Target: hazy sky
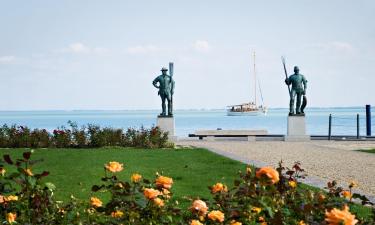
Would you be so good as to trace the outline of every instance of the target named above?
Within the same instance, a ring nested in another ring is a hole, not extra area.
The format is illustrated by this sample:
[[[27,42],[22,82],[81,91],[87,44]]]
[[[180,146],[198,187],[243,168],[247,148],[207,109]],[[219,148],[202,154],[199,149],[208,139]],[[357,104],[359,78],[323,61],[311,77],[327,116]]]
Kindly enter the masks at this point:
[[[310,106],[355,106],[367,104],[375,105],[375,1],[310,0],[240,1],[177,1],[153,0],[121,1],[41,1],[1,0],[0,6],[0,110],[79,109],[158,109],[161,101],[151,82],[170,61],[175,62],[175,108],[181,109],[194,108],[222,108],[228,105],[246,102],[253,98],[252,59],[251,52],[256,51],[257,69],[266,105],[273,107],[288,107],[288,95],[280,56],[286,55],[289,74],[295,64],[308,79],[307,97]]]

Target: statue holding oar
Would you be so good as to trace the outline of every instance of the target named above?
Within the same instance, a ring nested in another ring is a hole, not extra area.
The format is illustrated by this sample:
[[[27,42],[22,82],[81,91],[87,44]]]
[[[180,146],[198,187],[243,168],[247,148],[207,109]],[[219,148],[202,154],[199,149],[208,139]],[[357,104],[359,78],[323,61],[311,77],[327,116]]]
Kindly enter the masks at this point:
[[[304,110],[306,106],[307,102],[306,93],[307,85],[307,81],[304,75],[300,74],[298,66],[294,66],[294,74],[293,74],[288,77],[285,64],[285,59],[286,58],[282,57],[283,64],[284,66],[284,70],[286,77],[285,82],[288,86],[290,98],[289,113],[289,115],[299,115],[304,116]],[[294,112],[294,105],[296,99],[296,103],[295,110]],[[292,89],[290,90],[289,84],[290,85],[292,85]],[[301,106],[301,100],[303,97],[302,104]]]

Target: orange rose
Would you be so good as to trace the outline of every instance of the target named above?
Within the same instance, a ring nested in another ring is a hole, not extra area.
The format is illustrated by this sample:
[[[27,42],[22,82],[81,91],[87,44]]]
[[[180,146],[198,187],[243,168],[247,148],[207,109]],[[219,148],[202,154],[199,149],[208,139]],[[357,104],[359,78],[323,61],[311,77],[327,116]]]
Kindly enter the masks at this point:
[[[318,200],[319,202],[323,202],[326,198],[324,194],[320,193],[318,195]]]
[[[350,191],[342,191],[341,195],[342,193],[343,197],[350,199],[348,198],[351,198],[352,194],[351,195]]]
[[[227,192],[227,187],[221,183],[217,183],[211,187],[211,193],[216,194],[214,193],[223,192]]]
[[[91,197],[90,202],[93,207],[101,207],[102,206],[102,202],[99,198],[95,197]]]
[[[298,225],[308,225],[302,220],[300,221],[299,221]]]
[[[124,213],[122,211],[118,210],[117,210],[113,212],[112,211],[111,216],[114,218],[119,218],[123,217]]]
[[[208,208],[205,202],[201,200],[196,200],[192,203],[192,207],[191,205],[190,209],[192,212],[196,212],[200,215],[205,215],[207,212]]]
[[[158,206],[159,207],[163,207],[164,205],[164,201],[162,199],[158,198],[154,198],[153,200],[154,204]]]
[[[141,181],[142,177],[140,174],[136,173],[134,174],[132,174],[131,179],[132,182],[135,183],[139,183]]]
[[[265,222],[265,219],[264,218],[260,216],[259,218],[258,216],[258,222]]]
[[[355,215],[351,214],[349,211],[349,207],[346,205],[345,205],[343,210],[340,210],[335,208],[328,212],[329,211],[326,211],[325,216],[325,220],[328,224],[329,225],[354,225],[359,221],[355,219]]]
[[[156,198],[158,196],[162,194],[157,190],[150,188],[145,188],[143,194],[144,192],[144,196],[148,199],[151,200]]]
[[[0,195],[0,204],[4,203],[6,200],[6,198],[4,196]]]
[[[191,225],[204,225],[198,220],[192,220],[190,224]]]
[[[107,164],[105,164],[105,168],[109,171],[113,173],[122,171],[123,169],[123,164],[121,164],[117,162],[110,162]]]
[[[224,220],[224,213],[220,212],[222,211],[216,210],[211,211],[208,215],[208,218],[213,221],[223,222]]]
[[[156,186],[160,188],[164,188],[169,189],[171,188],[173,183],[173,179],[165,176],[159,176],[155,181]]]
[[[15,222],[17,216],[16,213],[7,213],[6,215],[6,219],[9,224],[11,224]]]
[[[269,179],[271,184],[275,184],[276,183],[279,181],[279,174],[276,170],[271,167],[264,167],[260,169],[256,172],[256,176],[259,180],[260,179],[265,176]]]
[[[241,222],[233,221],[235,220],[231,221],[230,225],[242,225],[242,223]]]

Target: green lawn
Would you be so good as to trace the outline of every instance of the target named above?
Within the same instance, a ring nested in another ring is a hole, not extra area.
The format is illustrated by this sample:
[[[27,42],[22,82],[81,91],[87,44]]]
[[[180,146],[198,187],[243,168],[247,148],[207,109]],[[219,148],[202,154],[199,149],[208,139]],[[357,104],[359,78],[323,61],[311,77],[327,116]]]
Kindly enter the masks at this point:
[[[51,174],[44,180],[54,183],[57,188],[55,194],[57,199],[62,200],[67,200],[72,193],[76,197],[83,199],[87,199],[90,194],[91,185],[101,183],[100,179],[104,173],[104,164],[110,161],[117,161],[124,164],[124,171],[119,173],[119,178],[129,181],[131,174],[136,172],[142,174],[144,178],[154,180],[156,172],[173,178],[174,182],[172,191],[176,197],[183,201],[181,197],[188,196],[194,197],[199,196],[205,198],[210,196],[208,188],[217,182],[222,182],[231,185],[238,171],[246,168],[245,164],[218,155],[203,149],[150,150],[123,148],[102,148],[98,149],[36,149],[31,159],[44,159],[44,161],[36,165],[33,169],[34,173],[44,170],[48,170]],[[9,154],[13,157],[21,158],[25,149],[1,149],[0,153],[5,154]]]
[[[356,151],[359,151],[369,153],[375,153],[375,148],[373,149],[361,149]]]

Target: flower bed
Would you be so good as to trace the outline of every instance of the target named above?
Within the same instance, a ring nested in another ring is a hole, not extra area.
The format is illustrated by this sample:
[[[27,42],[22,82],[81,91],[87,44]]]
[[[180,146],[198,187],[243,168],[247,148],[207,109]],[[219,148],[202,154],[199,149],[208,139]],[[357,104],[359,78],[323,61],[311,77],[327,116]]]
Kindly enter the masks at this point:
[[[213,197],[211,201],[204,199],[191,199],[191,207],[182,209],[173,197],[173,185],[175,181],[166,175],[157,173],[155,179],[150,180],[143,178],[141,174],[135,173],[127,181],[118,179],[117,174],[126,169],[126,165],[118,162],[108,162],[103,166],[104,172],[101,183],[93,186],[91,199],[82,200],[72,197],[70,201],[65,203],[55,201],[53,194],[55,187],[52,183],[43,183],[42,179],[50,174],[45,171],[35,175],[32,169],[39,160],[31,160],[31,152],[25,152],[22,159],[13,160],[9,155],[4,155],[4,161],[10,166],[16,167],[17,172],[8,174],[7,169],[4,165],[0,165],[0,220],[5,223],[34,224],[192,224],[228,224],[232,225],[249,224],[374,224],[373,218],[362,219],[357,217],[350,211],[349,207],[353,198],[360,198],[364,204],[371,204],[365,197],[352,193],[352,189],[357,185],[353,182],[349,185],[347,190],[336,186],[335,182],[328,183],[327,191],[314,192],[306,189],[299,189],[299,179],[304,178],[304,172],[298,162],[291,169],[285,168],[280,164],[276,170],[270,167],[265,167],[258,169],[247,167],[235,181],[232,188],[222,183],[216,183],[209,187]],[[109,201],[103,202],[96,193],[109,192],[111,196]]]

